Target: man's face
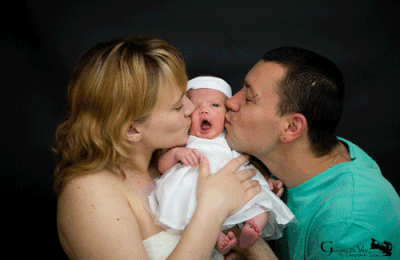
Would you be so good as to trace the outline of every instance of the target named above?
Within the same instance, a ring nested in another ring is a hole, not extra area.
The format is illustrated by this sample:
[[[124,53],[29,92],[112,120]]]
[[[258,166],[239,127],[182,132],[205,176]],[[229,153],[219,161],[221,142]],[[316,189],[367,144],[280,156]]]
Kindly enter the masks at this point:
[[[283,119],[277,115],[276,109],[279,101],[279,97],[277,93],[277,83],[285,73],[285,69],[277,63],[260,61],[250,70],[245,79],[244,86],[240,91],[227,101],[227,106],[229,110],[226,116],[226,120],[225,125],[227,132],[226,138],[231,148],[235,150],[253,155],[260,159],[262,156],[271,152],[277,144],[283,124]]]

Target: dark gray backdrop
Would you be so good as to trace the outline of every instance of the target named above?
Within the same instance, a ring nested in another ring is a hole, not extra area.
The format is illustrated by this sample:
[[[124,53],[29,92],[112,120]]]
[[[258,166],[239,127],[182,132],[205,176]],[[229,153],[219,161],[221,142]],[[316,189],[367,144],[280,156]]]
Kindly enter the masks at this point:
[[[56,198],[52,190],[52,176],[54,162],[50,148],[54,143],[54,133],[63,116],[68,78],[77,59],[86,49],[117,34],[152,36],[161,38],[169,42],[181,51],[187,63],[189,78],[205,73],[223,77],[237,92],[242,86],[244,77],[250,68],[270,49],[287,45],[302,47],[315,51],[333,60],[343,72],[346,84],[346,99],[343,118],[336,133],[356,143],[375,159],[381,167],[384,176],[398,189],[399,183],[396,178],[400,164],[399,111],[398,106],[400,90],[399,36],[398,32],[400,8],[399,1],[374,0],[352,1],[345,0],[329,1],[308,0],[304,1],[226,1],[146,1],[120,0],[110,1],[45,1],[37,0],[6,4],[3,9],[1,44],[2,105],[1,174],[2,216],[6,231],[5,239],[11,245],[5,247],[5,252],[12,252],[16,257],[24,255],[43,258],[59,258],[63,256],[56,233],[55,222]]]

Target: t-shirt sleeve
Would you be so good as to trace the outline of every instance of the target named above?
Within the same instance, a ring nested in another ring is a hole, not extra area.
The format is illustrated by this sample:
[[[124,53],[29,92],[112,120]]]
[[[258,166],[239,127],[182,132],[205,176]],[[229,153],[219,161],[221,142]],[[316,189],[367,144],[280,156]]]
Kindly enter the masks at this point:
[[[344,220],[321,225],[320,227],[315,227],[310,233],[306,247],[307,255],[306,260],[335,259],[352,259],[356,258],[361,259],[396,259],[391,256],[392,244],[390,241],[385,241],[381,233],[374,230],[368,223],[357,223],[353,221],[348,221]]]

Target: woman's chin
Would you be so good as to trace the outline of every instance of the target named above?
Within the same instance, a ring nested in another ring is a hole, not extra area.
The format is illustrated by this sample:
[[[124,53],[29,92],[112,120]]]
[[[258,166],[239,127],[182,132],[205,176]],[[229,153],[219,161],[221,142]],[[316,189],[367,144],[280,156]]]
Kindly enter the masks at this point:
[[[187,144],[189,136],[189,135],[188,133],[185,137],[185,138],[182,139],[181,143],[176,146],[183,146]]]

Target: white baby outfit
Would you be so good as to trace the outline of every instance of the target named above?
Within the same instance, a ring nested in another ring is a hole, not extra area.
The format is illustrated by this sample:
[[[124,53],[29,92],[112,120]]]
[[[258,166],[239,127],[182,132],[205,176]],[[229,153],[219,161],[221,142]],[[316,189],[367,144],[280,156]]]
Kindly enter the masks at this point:
[[[167,258],[172,252],[180,240],[180,236],[174,234],[169,230],[163,231],[155,235],[144,240],[143,239],[143,243],[149,256],[150,260],[163,260]],[[224,256],[219,252],[215,249],[214,249],[210,260],[223,260]]]
[[[179,241],[181,236],[173,233],[176,233],[172,230],[165,230],[167,231],[162,231],[142,241],[148,254],[150,260],[165,260],[172,252],[175,248]],[[145,188],[138,192],[143,203],[146,209],[150,210],[148,204],[148,200],[147,198],[155,188],[155,180],[150,183]],[[210,260],[224,260],[223,256],[218,250],[214,249]]]
[[[178,163],[166,172],[156,183],[156,188],[148,197],[151,210],[155,216],[156,223],[170,229],[178,232],[184,230],[192,217],[196,207],[196,195],[198,175],[198,167],[188,167]],[[263,212],[269,212],[269,216],[268,221],[263,230],[263,237],[270,239],[276,239],[282,237],[282,231],[294,216],[287,206],[270,190],[269,185],[261,173],[257,170],[257,175],[251,179],[259,181],[263,190],[238,211],[238,212],[226,219],[223,225],[223,230],[246,221]],[[206,156],[209,162],[211,174],[216,173],[231,160],[241,155],[230,148],[225,138],[225,132],[218,137],[214,139],[206,139],[190,136],[186,147],[198,150],[202,155]],[[238,171],[248,168],[255,168],[252,164],[239,167]]]

